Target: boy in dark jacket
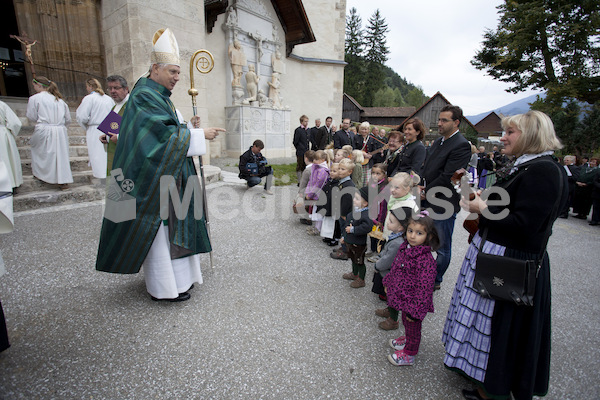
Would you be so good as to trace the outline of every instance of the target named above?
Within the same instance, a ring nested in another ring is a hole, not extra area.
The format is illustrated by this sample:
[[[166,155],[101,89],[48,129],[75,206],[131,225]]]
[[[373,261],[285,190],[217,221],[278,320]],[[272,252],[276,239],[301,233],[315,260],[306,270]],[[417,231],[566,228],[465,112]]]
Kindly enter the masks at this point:
[[[345,221],[346,215],[352,211],[353,203],[353,195],[347,192],[355,186],[351,178],[352,173],[356,164],[349,159],[342,159],[339,164],[337,188],[333,188],[331,200],[332,214],[337,221],[334,236],[335,240],[341,238],[341,228],[346,225]],[[333,259],[347,260],[348,257],[345,245],[342,245],[329,254]]]
[[[356,288],[360,288],[365,286],[365,281],[366,267],[364,263],[364,255],[366,251],[367,235],[372,230],[373,222],[368,214],[368,187],[364,187],[355,193],[353,203],[355,210],[346,215],[345,224],[342,230],[342,235],[341,243],[346,243],[348,255],[352,262],[352,272],[343,275],[343,279],[352,280],[349,287]]]

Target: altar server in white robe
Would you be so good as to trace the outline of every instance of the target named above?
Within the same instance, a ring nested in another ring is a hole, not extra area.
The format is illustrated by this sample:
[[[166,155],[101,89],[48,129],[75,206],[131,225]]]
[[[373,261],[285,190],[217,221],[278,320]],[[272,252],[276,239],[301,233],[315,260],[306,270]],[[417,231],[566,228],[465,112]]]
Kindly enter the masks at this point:
[[[98,80],[91,78],[86,81],[86,89],[89,94],[84,97],[76,112],[76,117],[79,124],[86,129],[86,138],[88,154],[94,177],[102,179],[106,178],[107,162],[107,153],[104,145],[98,139],[102,132],[97,129],[98,125],[103,121],[113,108],[115,104],[112,98],[105,94]]]
[[[20,131],[22,124],[20,120],[10,107],[0,100],[0,162],[4,162],[8,171],[8,175],[12,188],[16,188],[23,183],[21,163],[17,145],[15,140]]]
[[[9,172],[4,163],[0,160],[0,234],[4,233],[8,233],[12,231],[14,222],[13,215],[13,200],[10,183]],[[0,352],[10,347],[6,326],[6,324],[1,302],[0,303]],[[1,253],[0,254],[0,278],[5,272],[5,268]]]
[[[45,77],[39,76],[33,79],[33,86],[37,93],[29,98],[27,110],[27,118],[37,123],[30,141],[32,162],[32,172],[35,177],[50,184],[59,184],[60,188],[64,190],[68,189],[68,184],[73,182],[70,166],[67,126],[71,121],[70,112],[68,106],[62,99],[63,97],[56,84]]]

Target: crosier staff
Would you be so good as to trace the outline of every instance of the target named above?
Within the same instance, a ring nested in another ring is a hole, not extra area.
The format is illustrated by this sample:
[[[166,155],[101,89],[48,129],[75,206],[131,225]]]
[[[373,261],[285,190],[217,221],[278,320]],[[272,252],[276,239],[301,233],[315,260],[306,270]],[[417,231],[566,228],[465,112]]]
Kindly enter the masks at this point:
[[[205,74],[209,73],[214,68],[214,58],[209,51],[201,49],[195,52],[190,61],[190,88],[187,93],[192,97],[193,116],[197,116],[197,108],[196,97],[198,94],[198,90],[194,88],[194,64],[197,57],[196,68],[200,73]],[[207,203],[206,185],[204,172],[201,155],[198,159],[200,164],[200,170],[202,182],[203,207],[203,211],[206,223],[208,237],[212,244]],[[211,268],[214,268],[212,250],[209,254]]]

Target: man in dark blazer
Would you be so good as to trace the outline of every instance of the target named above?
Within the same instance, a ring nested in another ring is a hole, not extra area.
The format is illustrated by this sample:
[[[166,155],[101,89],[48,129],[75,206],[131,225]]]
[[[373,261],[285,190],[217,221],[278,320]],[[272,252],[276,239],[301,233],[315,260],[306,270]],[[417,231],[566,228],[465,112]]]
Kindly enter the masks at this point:
[[[568,200],[559,217],[564,219],[568,218],[570,207],[572,206],[572,202],[574,195],[576,183],[579,177],[580,173],[580,167],[576,165],[576,157],[571,155],[566,155],[563,160],[565,169],[568,178],[569,194]]]
[[[455,171],[462,168],[466,168],[471,156],[471,144],[459,133],[459,126],[462,119],[462,109],[457,106],[448,105],[442,108],[438,118],[438,130],[441,136],[432,145],[425,161],[423,169],[423,177],[424,190],[421,195],[424,199],[423,208],[427,207],[438,231],[442,245],[437,252],[437,274],[435,284],[435,290],[439,289],[445,272],[450,264],[451,254],[452,237],[456,216],[460,209],[460,195],[455,191],[451,182],[451,178]]]
[[[295,130],[293,140],[293,144],[296,150],[297,163],[296,170],[298,182],[300,182],[302,173],[306,167],[304,160],[304,153],[309,150],[309,141],[308,118],[306,115],[302,115],[299,120],[300,120],[300,126]]]
[[[326,146],[333,141],[333,137],[334,131],[333,133],[331,127],[332,121],[332,117],[328,116],[325,121],[325,125],[320,127],[316,135],[316,139],[318,150],[325,150]],[[317,150],[316,148],[312,150]]]
[[[309,139],[311,146],[311,150],[316,151],[318,150],[319,130],[321,125],[321,121],[319,118],[315,119],[315,126],[309,129]]]
[[[350,119],[345,117],[342,121],[341,129],[335,133],[333,138],[334,142],[334,149],[341,149],[345,145],[353,145],[354,139],[355,134],[349,130],[350,124]]]

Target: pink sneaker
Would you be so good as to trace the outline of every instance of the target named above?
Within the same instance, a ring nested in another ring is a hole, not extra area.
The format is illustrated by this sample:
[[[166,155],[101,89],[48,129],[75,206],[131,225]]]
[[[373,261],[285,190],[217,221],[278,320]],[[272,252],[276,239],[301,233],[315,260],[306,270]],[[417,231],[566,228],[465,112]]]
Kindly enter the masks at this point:
[[[388,359],[393,365],[400,366],[412,366],[414,363],[415,357],[407,354],[402,350],[400,350],[395,352],[391,355],[388,355]]]
[[[389,344],[393,349],[398,350],[403,350],[406,344],[406,337],[404,336],[402,336],[395,339],[391,339],[389,340]]]

